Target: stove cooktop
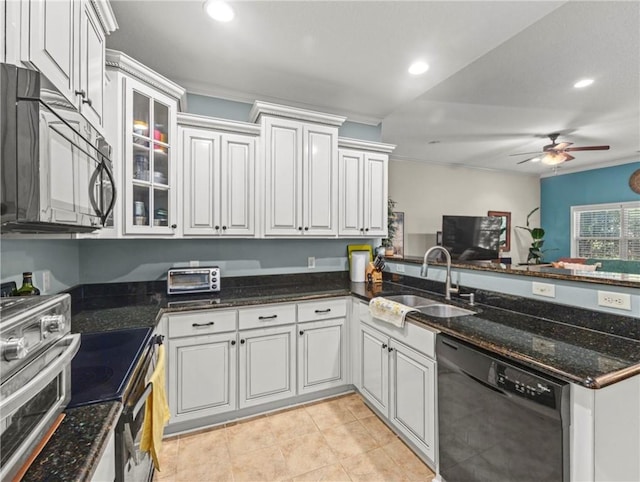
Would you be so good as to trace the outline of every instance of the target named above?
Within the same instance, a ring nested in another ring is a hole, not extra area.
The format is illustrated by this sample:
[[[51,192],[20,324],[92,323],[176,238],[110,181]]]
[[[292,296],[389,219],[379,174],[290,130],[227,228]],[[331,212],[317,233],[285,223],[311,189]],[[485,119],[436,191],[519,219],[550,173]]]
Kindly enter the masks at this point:
[[[152,328],[136,328],[96,333],[82,334],[80,349],[72,361],[71,370],[71,385],[72,397],[67,408],[72,408],[114,400],[121,400],[128,381],[132,374],[139,358],[148,344],[152,332]]]

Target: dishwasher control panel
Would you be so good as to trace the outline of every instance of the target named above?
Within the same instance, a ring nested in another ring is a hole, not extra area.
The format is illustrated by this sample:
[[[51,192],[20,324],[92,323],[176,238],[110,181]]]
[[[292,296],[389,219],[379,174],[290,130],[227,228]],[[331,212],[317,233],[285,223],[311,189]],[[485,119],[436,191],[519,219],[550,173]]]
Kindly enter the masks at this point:
[[[528,373],[523,372],[507,365],[497,364],[497,373],[496,382],[499,387],[506,392],[513,393],[551,408],[556,408],[556,400],[555,387],[547,383],[544,379]]]

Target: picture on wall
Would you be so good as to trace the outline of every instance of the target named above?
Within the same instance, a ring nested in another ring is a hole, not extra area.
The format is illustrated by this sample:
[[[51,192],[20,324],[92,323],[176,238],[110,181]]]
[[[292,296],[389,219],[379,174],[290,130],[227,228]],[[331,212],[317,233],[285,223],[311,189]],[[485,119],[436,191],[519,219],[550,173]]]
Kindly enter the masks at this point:
[[[510,242],[511,220],[511,212],[495,211],[488,211],[488,216],[501,218],[501,228],[499,242],[499,248],[500,252],[506,252],[510,251]]]
[[[394,220],[394,224],[396,228],[395,234],[392,241],[393,245],[394,253],[394,257],[404,258],[404,212],[393,212]]]

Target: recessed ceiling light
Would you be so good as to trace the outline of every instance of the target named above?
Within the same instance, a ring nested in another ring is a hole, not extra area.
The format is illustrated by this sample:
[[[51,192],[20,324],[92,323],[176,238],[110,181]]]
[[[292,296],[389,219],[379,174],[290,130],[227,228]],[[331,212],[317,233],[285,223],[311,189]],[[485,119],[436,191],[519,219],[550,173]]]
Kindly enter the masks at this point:
[[[408,70],[409,73],[413,75],[419,75],[424,73],[429,69],[429,65],[426,62],[422,61],[417,61],[413,63],[412,63]]]
[[[235,14],[233,10],[229,4],[223,1],[219,0],[206,0],[203,6],[208,15],[212,18],[218,21],[223,22],[229,22],[234,18]]]
[[[594,80],[592,79],[582,79],[575,83],[574,86],[576,88],[583,88],[593,84]]]

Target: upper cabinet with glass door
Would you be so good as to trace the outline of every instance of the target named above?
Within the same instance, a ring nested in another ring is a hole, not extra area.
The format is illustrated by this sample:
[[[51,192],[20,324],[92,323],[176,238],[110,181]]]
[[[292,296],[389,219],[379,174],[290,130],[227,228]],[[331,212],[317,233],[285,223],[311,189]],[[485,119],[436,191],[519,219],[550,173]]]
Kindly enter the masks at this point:
[[[153,72],[120,52],[107,51],[108,74],[114,77],[109,79],[115,88],[109,89],[111,106],[115,106],[112,115],[119,139],[115,158],[122,192],[118,212],[121,217],[122,235],[156,235],[173,236],[180,233],[177,204],[177,125],[176,116],[179,100],[185,91],[172,82]]]

